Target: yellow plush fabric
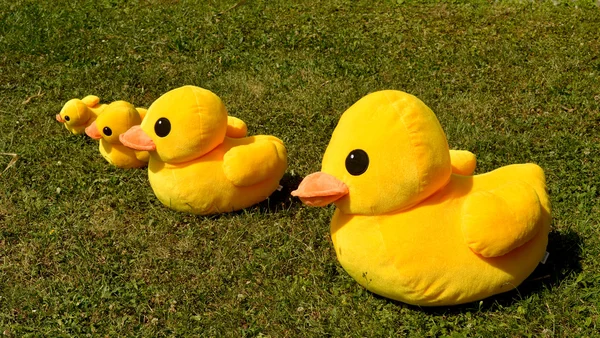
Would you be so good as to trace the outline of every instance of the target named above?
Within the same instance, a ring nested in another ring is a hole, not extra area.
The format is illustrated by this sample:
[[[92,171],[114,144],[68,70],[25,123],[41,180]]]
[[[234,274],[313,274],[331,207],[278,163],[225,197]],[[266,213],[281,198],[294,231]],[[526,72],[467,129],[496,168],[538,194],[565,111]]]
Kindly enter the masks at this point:
[[[359,188],[362,193],[341,200],[335,204],[346,213],[379,214],[409,206],[418,202],[447,183],[452,171],[447,142],[439,122],[433,113],[423,102],[408,95],[402,95],[390,91],[360,100],[346,111],[340,119],[324,155],[322,165],[323,171],[340,179],[348,185],[349,189]],[[363,149],[369,156],[369,166],[375,168],[359,176],[352,176],[342,164],[353,149]],[[394,173],[385,175],[382,171],[392,168]],[[399,153],[403,156],[393,156]]]
[[[369,290],[383,296],[411,304],[429,306],[460,304],[477,300],[515,288],[533,271],[545,254],[550,224],[550,207],[543,170],[535,164],[509,165],[484,174],[471,176],[475,166],[475,155],[462,151],[449,151],[446,138],[433,112],[414,96],[398,91],[383,91],[366,95],[342,115],[324,155],[321,172],[307,176],[293,194],[309,205],[322,206],[333,201],[337,207],[331,223],[332,239],[339,262],[352,277]]]
[[[132,128],[120,137],[122,143],[132,149],[150,150],[149,171],[149,180],[156,196],[163,204],[175,210],[205,215],[232,211],[242,209],[264,200],[276,190],[287,166],[287,153],[282,141],[275,137],[263,135],[243,137],[247,130],[242,120],[228,118],[226,109],[219,97],[208,90],[193,86],[185,86],[173,90],[163,95],[151,105],[141,126]]]
[[[239,138],[247,136],[247,126],[244,121],[238,118],[230,116],[228,116],[227,121],[227,123],[226,136],[234,138]]]
[[[86,127],[88,127],[102,112],[106,106],[106,104],[99,104],[100,100],[98,96],[90,95],[81,99],[70,99],[63,107],[60,113],[56,115],[56,120],[59,122],[64,124],[67,130],[74,134],[80,134],[84,133]]]
[[[92,138],[99,140],[99,150],[102,156],[110,163],[120,168],[139,168],[147,165],[150,154],[146,151],[140,151],[131,149],[122,145],[118,137],[135,125],[140,125],[142,118],[146,113],[146,109],[142,108],[136,108],[130,103],[123,101],[115,101],[108,105],[97,119],[85,129],[86,134]]]
[[[476,165],[476,156],[472,153],[468,151],[462,150],[450,150],[451,165],[453,173],[461,175],[473,175]]]

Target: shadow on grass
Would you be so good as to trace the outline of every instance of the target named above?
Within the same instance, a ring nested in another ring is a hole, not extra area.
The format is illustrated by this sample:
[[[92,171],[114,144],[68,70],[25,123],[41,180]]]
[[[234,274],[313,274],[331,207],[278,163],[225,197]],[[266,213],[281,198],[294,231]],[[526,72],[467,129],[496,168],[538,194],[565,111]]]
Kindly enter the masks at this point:
[[[458,313],[470,311],[494,311],[498,310],[498,306],[507,307],[533,294],[538,293],[545,289],[551,290],[562,282],[566,278],[571,275],[582,271],[581,264],[581,250],[582,238],[574,231],[558,232],[554,231],[549,234],[549,241],[547,250],[550,254],[546,264],[539,264],[532,274],[516,289],[484,299],[482,304],[478,301],[460,305],[440,307],[420,307],[394,301],[400,305],[406,306],[413,309],[422,311],[432,315],[445,315],[453,313]]]
[[[302,177],[285,173],[280,182],[281,190],[277,190],[267,199],[256,206],[261,212],[274,213],[284,210],[288,210],[296,209],[302,205],[299,199],[291,196],[291,192],[296,189],[302,180]]]
[[[296,189],[302,180],[302,177],[295,175],[290,175],[289,173],[285,173],[280,182],[281,190],[277,190],[270,195],[267,199],[253,206],[241,210],[235,211],[229,214],[239,214],[247,212],[272,213],[282,212],[283,210],[288,211],[299,208],[302,204],[299,199],[291,196],[291,192]],[[218,218],[224,214],[218,214],[209,216]]]

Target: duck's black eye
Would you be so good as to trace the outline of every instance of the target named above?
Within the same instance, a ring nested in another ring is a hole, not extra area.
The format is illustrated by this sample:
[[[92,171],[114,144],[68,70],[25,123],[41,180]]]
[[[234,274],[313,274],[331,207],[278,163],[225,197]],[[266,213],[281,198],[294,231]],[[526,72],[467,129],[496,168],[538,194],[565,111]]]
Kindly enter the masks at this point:
[[[111,136],[112,134],[112,130],[108,127],[104,127],[103,129],[103,133],[107,136]]]
[[[345,165],[347,170],[351,175],[356,176],[363,174],[367,170],[369,163],[369,158],[367,154],[364,150],[358,149],[354,149],[356,150],[351,151],[347,157],[346,156]]]
[[[66,121],[70,121],[70,117],[69,116],[65,116],[64,118]]]
[[[171,130],[171,126],[170,121],[166,118],[159,118],[155,124],[154,128],[156,135],[160,137],[164,137],[168,135],[169,134]]]

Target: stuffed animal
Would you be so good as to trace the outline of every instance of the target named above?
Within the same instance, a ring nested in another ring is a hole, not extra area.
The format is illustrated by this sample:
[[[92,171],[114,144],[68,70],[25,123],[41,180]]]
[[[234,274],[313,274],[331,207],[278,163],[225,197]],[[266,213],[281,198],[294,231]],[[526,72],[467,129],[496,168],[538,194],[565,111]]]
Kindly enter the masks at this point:
[[[106,107],[101,115],[85,129],[85,133],[90,137],[99,141],[99,149],[102,156],[110,163],[120,168],[139,168],[147,165],[149,156],[148,151],[139,151],[123,146],[119,140],[119,136],[133,126],[140,124],[147,110],[143,108],[136,108],[130,103],[123,101],[116,101],[111,103]]]
[[[400,91],[381,91],[367,95],[344,112],[332,136],[323,158],[321,171],[307,176],[293,193],[309,206],[324,206],[333,202],[337,207],[331,222],[331,236],[339,262],[352,277],[367,289],[380,295],[414,305],[433,306],[459,304],[478,300],[516,288],[536,267],[545,255],[550,223],[550,207],[543,170],[535,164],[509,165],[484,174],[472,176],[453,173],[453,166],[445,135],[434,113],[418,98]],[[455,152],[455,157],[460,163],[456,169],[467,174],[474,165],[474,157],[467,153]]]
[[[84,133],[85,128],[89,126],[105,108],[107,104],[100,104],[99,101],[100,101],[99,97],[93,95],[89,95],[81,99],[72,99],[67,102],[56,116],[57,121],[64,124],[67,130],[76,135]]]
[[[245,208],[264,200],[279,187],[279,182],[287,168],[287,153],[282,141],[275,137],[263,135],[233,138],[226,135],[232,124],[224,105],[218,96],[208,90],[193,86],[185,86],[170,91],[160,97],[150,106],[146,117],[140,126],[136,126],[120,136],[121,143],[133,149],[150,151],[150,156],[148,173],[150,183],[157,198],[165,205],[175,210],[204,215],[209,214],[228,212]]]

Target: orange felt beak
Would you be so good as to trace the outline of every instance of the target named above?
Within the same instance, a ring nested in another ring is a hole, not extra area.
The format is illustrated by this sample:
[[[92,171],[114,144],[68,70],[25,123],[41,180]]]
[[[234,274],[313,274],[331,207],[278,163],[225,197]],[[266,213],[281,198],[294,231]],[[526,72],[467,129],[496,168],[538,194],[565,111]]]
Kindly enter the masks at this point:
[[[98,131],[97,126],[95,121],[87,127],[85,129],[85,133],[90,137],[93,139],[98,140],[102,138],[101,134]]]
[[[297,190],[291,192],[291,195],[299,197],[303,203],[307,205],[320,207],[325,206],[341,198],[349,193],[347,185],[331,175],[321,172],[316,172],[305,177],[299,186]]]
[[[119,139],[121,143],[127,147],[131,148],[135,150],[152,151],[156,149],[156,146],[152,139],[143,131],[140,125],[137,125],[132,127],[126,132],[119,135]]]
[[[57,114],[56,116],[56,120],[61,123],[65,123],[66,121],[62,118],[60,114]]]

